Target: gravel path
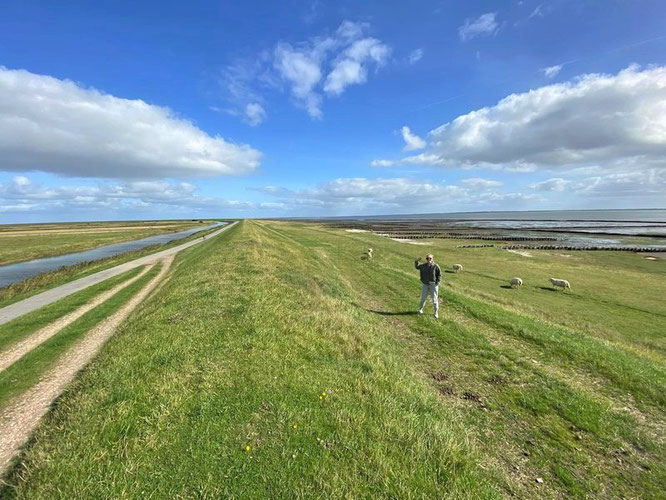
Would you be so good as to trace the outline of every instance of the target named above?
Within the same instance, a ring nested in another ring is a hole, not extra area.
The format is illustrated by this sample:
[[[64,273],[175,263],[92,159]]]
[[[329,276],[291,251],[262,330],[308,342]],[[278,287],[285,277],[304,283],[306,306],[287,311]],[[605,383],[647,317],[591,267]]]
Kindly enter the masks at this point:
[[[85,304],[74,311],[62,317],[26,338],[17,343],[12,345],[4,351],[0,352],[0,373],[33,349],[44,342],[75,321],[93,308],[101,304],[120,291],[136,281],[153,267],[150,265],[136,276],[124,282],[119,284],[96,297],[91,301]]]
[[[28,439],[42,418],[48,411],[53,402],[76,375],[93,357],[114,332],[117,327],[148,294],[157,286],[167,273],[173,260],[173,254],[162,258],[163,266],[159,273],[125,305],[111,316],[102,321],[60,358],[56,366],[44,375],[40,382],[24,393],[10,401],[6,407],[0,411],[0,477],[5,473],[13,458]]]
[[[225,225],[220,229],[202,238],[198,238],[182,244],[99,272],[62,285],[33,296],[0,309],[0,324],[5,323],[22,315],[40,308],[81,290],[141,265],[151,264],[168,256],[172,256],[185,249],[218,235],[235,224],[235,223]]]

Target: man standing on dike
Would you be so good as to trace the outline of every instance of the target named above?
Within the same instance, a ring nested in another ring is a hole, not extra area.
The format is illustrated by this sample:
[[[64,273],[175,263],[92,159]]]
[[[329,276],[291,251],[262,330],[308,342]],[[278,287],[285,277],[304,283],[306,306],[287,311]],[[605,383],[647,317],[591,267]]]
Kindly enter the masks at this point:
[[[441,271],[439,266],[434,263],[433,256],[432,254],[427,254],[425,263],[420,263],[421,259],[419,256],[415,261],[415,268],[420,271],[420,279],[422,283],[421,299],[418,314],[423,314],[423,308],[426,302],[428,295],[430,295],[432,299],[434,310],[434,317],[438,319],[438,286],[441,279]]]

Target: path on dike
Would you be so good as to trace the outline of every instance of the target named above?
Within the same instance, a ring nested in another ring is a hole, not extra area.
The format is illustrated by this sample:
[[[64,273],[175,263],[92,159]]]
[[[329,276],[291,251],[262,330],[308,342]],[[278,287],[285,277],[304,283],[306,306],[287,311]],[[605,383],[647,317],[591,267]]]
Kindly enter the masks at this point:
[[[158,262],[162,262],[162,267],[157,275],[153,278],[124,305],[117,311],[94,327],[80,340],[60,356],[53,367],[44,374],[36,384],[21,394],[13,398],[0,408],[0,478],[8,471],[13,459],[28,440],[44,415],[48,412],[55,400],[76,375],[95,355],[113,334],[119,325],[164,279],[176,254],[181,251],[217,235],[231,227],[232,223],[206,236],[94,274],[34,296],[0,310],[0,324],[37,309],[71,294],[139,266],[148,266],[141,274],[109,290],[85,305],[52,323],[6,351],[0,353],[0,372],[94,307],[137,280]]]

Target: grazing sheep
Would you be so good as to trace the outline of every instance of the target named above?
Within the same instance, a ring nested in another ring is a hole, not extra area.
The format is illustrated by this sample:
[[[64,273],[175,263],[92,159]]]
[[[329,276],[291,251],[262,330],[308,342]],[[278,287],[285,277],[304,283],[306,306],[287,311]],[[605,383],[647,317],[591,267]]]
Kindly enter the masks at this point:
[[[571,286],[567,280],[552,278],[549,279],[549,280],[553,287],[560,287],[564,290],[569,289],[571,290]]]
[[[512,277],[509,282],[512,288],[515,287],[521,287],[523,283],[522,279],[518,277]]]
[[[455,273],[462,272],[463,270],[463,266],[460,264],[454,264],[452,267],[452,268]]]
[[[363,254],[361,257],[362,260],[365,260],[372,259],[373,254],[373,250],[372,248],[368,248]]]

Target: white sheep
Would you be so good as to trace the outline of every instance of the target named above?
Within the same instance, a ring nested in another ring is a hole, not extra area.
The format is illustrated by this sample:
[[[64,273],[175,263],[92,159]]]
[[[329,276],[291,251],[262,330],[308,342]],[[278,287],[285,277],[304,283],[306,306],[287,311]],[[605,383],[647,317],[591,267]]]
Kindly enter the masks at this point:
[[[552,278],[549,279],[549,280],[553,287],[560,287],[564,290],[569,289],[571,290],[571,286],[567,280]]]
[[[454,264],[452,267],[452,268],[455,273],[462,272],[463,270],[463,266],[460,264]]]
[[[373,254],[373,250],[372,248],[368,248],[363,254],[361,257],[361,259],[365,260],[372,259]]]
[[[518,277],[512,277],[509,282],[512,288],[515,287],[521,287],[523,283],[522,279]]]

